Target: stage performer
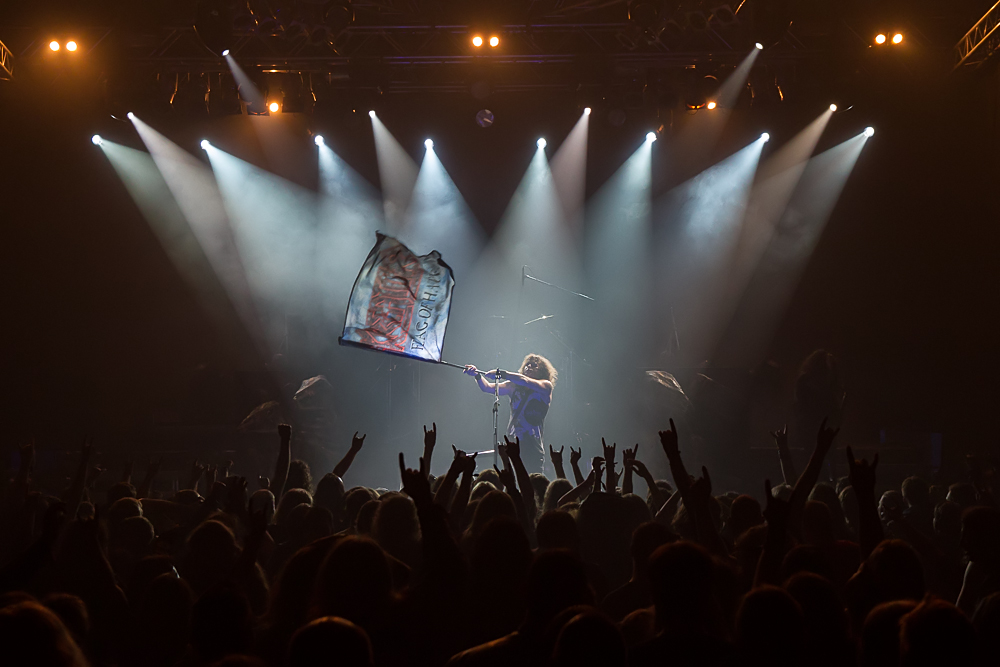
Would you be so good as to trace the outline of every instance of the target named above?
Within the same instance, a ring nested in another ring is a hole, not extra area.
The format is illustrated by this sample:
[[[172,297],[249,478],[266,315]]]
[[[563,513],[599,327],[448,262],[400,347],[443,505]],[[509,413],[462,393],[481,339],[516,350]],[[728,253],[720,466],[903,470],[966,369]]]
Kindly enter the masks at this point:
[[[508,437],[520,439],[521,458],[529,472],[542,472],[544,468],[543,423],[551,402],[554,385],[557,379],[557,371],[543,355],[527,354],[518,373],[507,373],[499,382],[499,393],[510,397],[511,415],[506,433]],[[470,365],[465,368],[465,373],[475,377],[482,392],[494,394],[495,384],[488,381],[475,366]]]

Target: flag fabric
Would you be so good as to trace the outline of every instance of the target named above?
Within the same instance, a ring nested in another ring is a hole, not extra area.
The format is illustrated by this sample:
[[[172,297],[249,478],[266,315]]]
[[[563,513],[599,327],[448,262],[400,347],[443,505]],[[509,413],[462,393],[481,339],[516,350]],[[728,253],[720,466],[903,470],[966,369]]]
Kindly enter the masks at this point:
[[[428,361],[441,361],[454,284],[453,272],[437,251],[419,257],[394,238],[378,233],[376,242],[360,271],[351,294],[343,333],[339,344],[354,345]]]

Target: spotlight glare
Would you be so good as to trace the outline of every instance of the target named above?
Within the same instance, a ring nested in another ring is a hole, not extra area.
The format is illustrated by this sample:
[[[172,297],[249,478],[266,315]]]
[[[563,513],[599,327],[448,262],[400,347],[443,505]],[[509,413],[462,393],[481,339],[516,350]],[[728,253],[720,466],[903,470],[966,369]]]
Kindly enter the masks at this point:
[[[54,52],[59,50],[60,48],[60,43],[54,40],[49,43],[49,48]]]
[[[321,146],[325,143],[322,135],[316,135],[314,138],[314,142],[317,146]]]
[[[127,112],[126,116],[131,120],[133,120],[136,118],[133,112]]]
[[[873,127],[868,126],[864,131],[864,135],[869,138],[873,136],[875,132]]]
[[[657,141],[657,137],[655,133],[651,131],[647,133],[646,137],[646,141],[651,142]]]
[[[78,46],[76,42],[72,40],[71,40],[66,43],[66,47],[67,51],[74,52],[77,50]]]
[[[586,107],[583,112],[585,116],[586,115],[588,116],[591,114],[592,110],[590,107]]]
[[[434,142],[429,138],[424,141],[425,148],[429,150],[433,148]]]
[[[483,38],[481,36],[477,35],[472,38],[472,42],[473,46],[477,47],[477,48],[482,46],[483,42]]]
[[[831,103],[829,107],[830,111],[833,112],[837,111],[837,106],[835,103]]]
[[[711,101],[707,103],[707,109],[712,110],[714,110],[717,106],[716,102],[715,101]]]
[[[201,148],[205,150],[206,150],[210,147],[210,143],[207,139],[203,139],[200,143]]]
[[[880,45],[885,43],[886,39],[886,38],[885,34],[880,33],[876,35],[875,40],[876,44]]]
[[[368,113],[369,116],[374,119],[376,117],[376,113],[374,110],[370,110]]]
[[[892,39],[893,44],[899,44],[903,41],[903,37],[902,33],[895,33]]]
[[[92,136],[92,143],[99,146],[103,143],[103,139],[97,134],[96,134]]]
[[[275,100],[268,105],[270,112],[275,113],[279,111],[280,105]]]
[[[770,138],[770,137],[769,133],[765,132],[760,137],[763,142],[768,142]]]
[[[228,49],[224,49],[221,53],[222,56],[225,57],[229,56],[230,52],[230,50]]]
[[[543,138],[539,138],[536,143],[537,147],[540,148],[545,148],[547,144],[546,140]]]
[[[494,48],[498,46],[500,42],[499,37],[495,36],[491,36],[489,40],[489,45]]]
[[[756,42],[758,43],[755,43],[755,48],[758,50],[763,50],[763,46],[760,42]]]

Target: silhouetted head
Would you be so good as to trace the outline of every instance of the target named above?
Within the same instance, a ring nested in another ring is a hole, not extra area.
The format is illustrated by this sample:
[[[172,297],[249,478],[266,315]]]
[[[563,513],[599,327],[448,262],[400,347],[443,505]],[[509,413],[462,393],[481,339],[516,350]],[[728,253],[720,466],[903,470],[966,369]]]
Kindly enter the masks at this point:
[[[355,526],[356,533],[360,535],[371,535],[375,515],[378,510],[380,504],[380,500],[372,500],[365,503],[361,508],[357,515]]]
[[[529,476],[537,501],[541,502],[544,496],[550,481],[543,473],[534,472],[529,474]]]
[[[202,659],[206,661],[215,661],[229,655],[249,653],[253,642],[253,616],[248,602],[243,594],[234,586],[225,585],[214,588],[204,594],[195,604],[192,610],[191,625],[191,644]]]
[[[673,492],[673,487],[665,480],[655,480],[655,484],[667,499]],[[653,492],[648,489],[647,491],[646,502],[653,517],[659,511],[660,507],[655,506]]]
[[[487,523],[493,519],[503,516],[516,520],[517,516],[516,509],[511,499],[506,493],[499,491],[491,491],[480,499],[468,530],[469,534],[474,538],[480,533]]]
[[[128,518],[142,516],[143,512],[141,502],[132,497],[125,497],[117,500],[109,507],[105,516],[112,530],[123,521]]]
[[[381,616],[385,613],[391,603],[392,579],[391,572],[384,552],[373,540],[360,537],[347,537],[340,540],[327,556],[322,565],[316,582],[313,617],[340,616],[369,629],[384,620]]]
[[[182,505],[188,506],[199,505],[204,499],[195,489],[181,489],[174,494],[173,501]]]
[[[794,576],[786,582],[785,588],[802,610],[805,627],[805,637],[809,655],[823,655],[846,654],[850,640],[849,633],[850,621],[843,602],[839,597],[833,584],[827,579],[812,573],[801,573]]]
[[[1000,565],[1000,510],[989,507],[981,506],[967,509],[962,515],[962,531],[961,544],[970,561],[993,566]]]
[[[577,604],[594,605],[594,600],[582,564],[573,553],[563,550],[550,550],[537,555],[529,571],[527,585],[527,617],[524,626],[542,630],[563,609]]]
[[[137,498],[137,490],[133,485],[127,482],[119,482],[112,485],[107,492],[107,504],[109,507],[122,498]]]
[[[928,483],[920,477],[912,476],[905,479],[901,488],[903,498],[908,507],[923,507],[929,505],[930,501],[930,488]]]
[[[653,553],[661,546],[677,541],[678,537],[660,522],[650,521],[642,524],[633,531],[631,541],[630,552],[633,562],[634,573],[640,577],[645,577],[648,570],[649,560]]]
[[[802,515],[802,528],[803,538],[807,543],[823,547],[830,545],[834,540],[833,521],[830,511],[825,503],[813,500],[806,502]]]
[[[824,549],[811,544],[797,544],[786,553],[781,566],[781,578],[787,579],[801,572],[810,572],[832,580],[835,575],[829,559]]]
[[[339,667],[369,667],[373,664],[372,647],[368,635],[362,628],[345,619],[331,616],[326,616],[314,620],[297,631],[292,638],[288,653],[287,667],[318,667],[322,665],[335,664]]]
[[[945,665],[952,667],[972,667],[975,661],[976,637],[971,622],[956,606],[939,599],[927,598],[900,620],[900,667],[938,667]]]
[[[916,551],[907,543],[901,540],[885,540],[876,547],[865,563],[866,568],[870,568],[880,601],[903,600],[919,600],[923,598],[925,589],[922,565]]]
[[[150,582],[141,598],[131,604],[135,614],[136,627],[143,639],[145,652],[163,657],[166,664],[171,664],[179,660],[186,650],[190,637],[192,613],[194,602],[194,595],[189,584],[172,572],[157,576]]]
[[[504,593],[519,593],[526,580],[533,556],[529,542],[520,523],[508,517],[500,517],[491,521],[486,525],[474,544],[471,560],[473,577],[476,582],[489,582],[493,585],[506,589]]]
[[[275,512],[274,523],[281,526],[288,518],[291,512],[298,506],[303,504],[311,506],[312,500],[311,494],[307,490],[296,488],[291,488],[284,493],[280,500]]]
[[[14,665],[30,665],[34,667],[86,667],[88,663],[79,647],[65,626],[56,614],[37,602],[26,601],[0,609],[0,644],[4,664]]]
[[[554,510],[545,513],[539,520],[536,528],[536,532],[539,548],[543,550],[550,549],[565,549],[579,554],[580,542],[579,532],[574,518],[570,513],[562,510]]]
[[[934,512],[933,526],[936,533],[942,537],[951,538],[960,538],[962,530],[962,509],[958,504],[950,501],[944,501],[936,506]]]
[[[268,489],[258,489],[250,496],[248,505],[250,514],[254,514],[258,512],[263,512],[266,523],[270,524],[273,520],[275,512],[275,499],[273,493]]]
[[[971,483],[965,482],[953,484],[949,487],[946,499],[953,502],[957,503],[963,510],[975,506],[979,504],[975,488]]]
[[[470,494],[470,502],[477,502],[483,498],[487,494],[493,491],[497,491],[500,489],[489,481],[481,481],[475,483]]]
[[[79,646],[85,646],[90,632],[90,624],[88,612],[86,605],[82,599],[74,595],[63,593],[55,593],[47,596],[43,599],[43,604],[57,615]]]
[[[743,494],[736,497],[731,504],[729,518],[727,523],[730,529],[730,533],[733,541],[751,527],[764,523],[760,503],[751,496]]]
[[[651,586],[651,592],[659,622],[663,625],[677,624],[708,631],[716,619],[717,607],[714,594],[714,564],[710,555],[699,545],[685,540],[662,546],[655,550],[649,560],[648,574]]]
[[[805,636],[802,612],[795,600],[785,590],[772,586],[763,586],[754,589],[744,597],[736,616],[736,632],[737,642],[748,664],[772,667],[800,665],[804,657]]]
[[[306,462],[297,459],[290,462],[285,487],[287,489],[301,489],[311,493],[312,491],[312,479],[310,467]]]
[[[868,615],[864,622],[860,643],[860,667],[898,667],[900,647],[900,620],[917,606],[917,602],[913,600],[897,600],[877,605]]]
[[[972,621],[978,637],[977,647],[980,665],[987,665],[996,660],[996,656],[1000,656],[1000,592],[985,597],[977,606]]]
[[[373,519],[372,536],[385,551],[396,558],[409,563],[416,547],[420,540],[420,527],[415,504],[408,496],[394,494],[381,499]]]
[[[857,499],[853,487],[849,486],[840,491],[839,498],[845,519],[849,527],[850,527],[857,533],[859,510]]]
[[[492,468],[488,467],[478,473],[475,479],[475,483],[484,482],[488,482],[498,489],[502,487],[498,473]]]
[[[887,521],[901,514],[904,508],[904,502],[901,493],[895,490],[887,490],[882,495],[879,502],[879,515],[883,522]]]
[[[236,554],[238,549],[234,534],[229,527],[217,520],[211,520],[203,523],[190,535],[188,544],[190,555],[200,560],[205,559],[216,561],[230,561]]]
[[[344,505],[345,513],[344,520],[347,525],[354,525],[358,513],[363,505],[371,500],[376,500],[377,496],[372,490],[365,487],[354,487],[347,492],[344,499]]]
[[[313,498],[313,505],[327,509],[336,519],[344,514],[344,501],[346,493],[345,487],[341,478],[331,472],[323,476],[317,484]]]
[[[745,531],[736,541],[734,547],[734,553],[741,574],[746,581],[752,581],[762,552],[767,532],[767,525],[759,525]]]
[[[147,554],[155,538],[155,531],[151,522],[141,515],[123,520],[115,531],[117,544],[122,548],[137,557],[141,557]]]
[[[622,496],[623,504],[629,514],[629,519],[633,526],[636,527],[653,519],[652,515],[645,500],[640,496],[634,493],[630,493]]]
[[[554,667],[625,667],[628,663],[625,642],[616,624],[595,610],[575,615],[562,628],[555,643],[550,664]]]
[[[544,494],[542,504],[542,511],[546,512],[557,509],[559,500],[567,493],[573,489],[573,485],[568,479],[558,478],[549,483]]]

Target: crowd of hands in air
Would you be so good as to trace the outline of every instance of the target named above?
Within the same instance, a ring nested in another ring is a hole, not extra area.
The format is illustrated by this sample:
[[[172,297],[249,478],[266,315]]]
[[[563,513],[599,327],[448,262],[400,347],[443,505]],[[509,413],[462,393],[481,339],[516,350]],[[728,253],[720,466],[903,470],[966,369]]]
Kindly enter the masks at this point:
[[[294,457],[292,428],[279,425],[275,471],[251,483],[224,466],[193,465],[180,490],[163,499],[152,492],[161,465],[155,461],[137,485],[127,461],[120,479],[100,495],[95,489],[96,451],[85,441],[75,475],[62,489],[41,489],[33,444],[20,447],[19,464],[5,478],[0,546],[0,664],[55,666],[321,665],[580,666],[668,665],[934,667],[1000,664],[1000,523],[991,470],[972,459],[968,478],[946,486],[911,477],[898,490],[879,487],[878,460],[856,460],[850,447],[833,455],[837,429],[819,427],[814,450],[801,474],[795,470],[784,429],[774,433],[783,482],[762,481],[763,505],[750,495],[714,490],[708,469],[689,475],[673,421],[658,437],[673,480],[655,480],[635,448],[603,447],[584,475],[582,450],[570,448],[568,477],[562,448],[547,448],[555,479],[526,471],[517,439],[501,446],[503,465],[476,470],[476,458],[454,448],[446,475],[430,475],[438,428],[424,429],[423,450],[413,469],[399,453],[400,491],[344,485],[352,463],[366,440],[356,434],[344,459],[314,485],[308,465]],[[849,476],[820,482],[825,461],[846,454]]]

